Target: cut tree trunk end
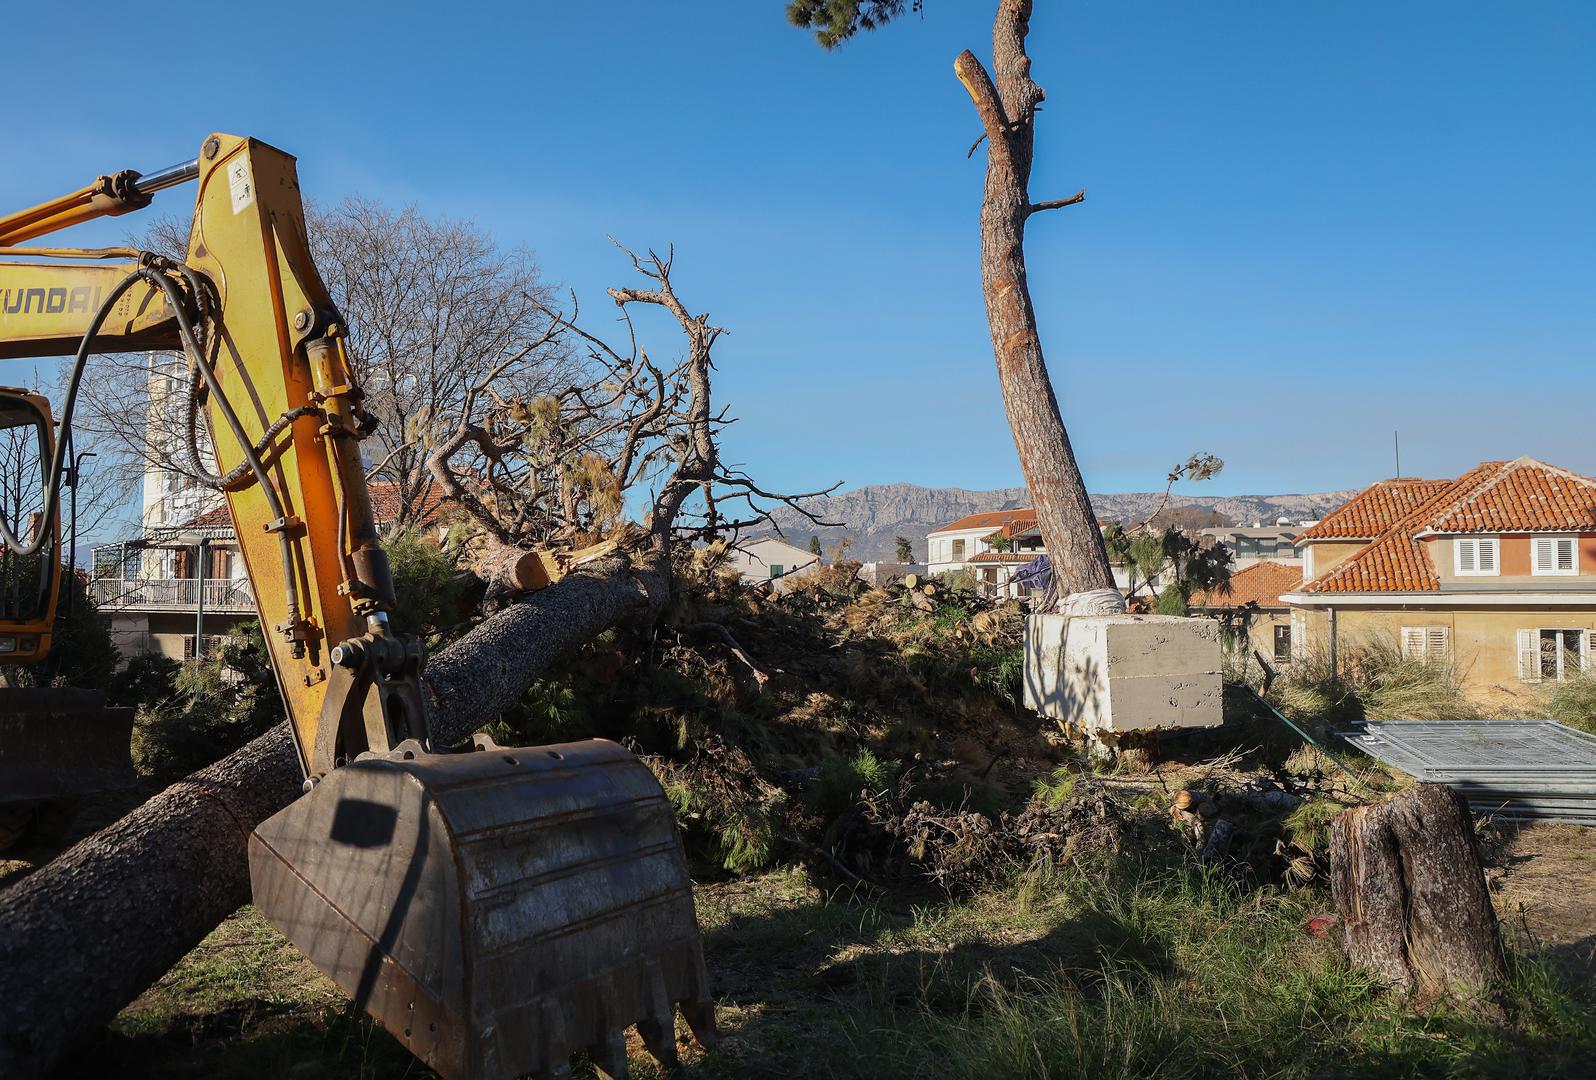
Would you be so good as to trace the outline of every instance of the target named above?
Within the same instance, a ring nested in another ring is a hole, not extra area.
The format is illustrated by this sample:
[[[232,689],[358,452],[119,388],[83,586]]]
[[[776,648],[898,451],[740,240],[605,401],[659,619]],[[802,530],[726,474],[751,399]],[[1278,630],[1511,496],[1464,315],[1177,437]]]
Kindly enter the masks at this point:
[[[1395,987],[1412,990],[1423,1004],[1447,998],[1494,1008],[1504,972],[1498,924],[1481,867],[1472,819],[1462,798],[1442,784],[1422,784],[1379,804],[1350,808],[1331,819],[1331,886],[1349,957]]]

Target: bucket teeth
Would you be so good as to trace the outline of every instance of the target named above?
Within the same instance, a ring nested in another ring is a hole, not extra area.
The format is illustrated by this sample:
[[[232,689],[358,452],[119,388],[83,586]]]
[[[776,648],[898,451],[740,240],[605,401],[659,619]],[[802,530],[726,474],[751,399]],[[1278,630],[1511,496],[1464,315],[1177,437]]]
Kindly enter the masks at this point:
[[[629,1067],[626,1040],[623,1032],[614,1031],[604,1044],[590,1048],[589,1055],[599,1074],[605,1080],[629,1080]]]
[[[646,963],[645,972],[648,993],[649,1015],[637,1022],[637,1029],[651,1055],[667,1068],[674,1068],[679,1064],[675,1040],[675,1009],[671,1002],[662,971],[657,963],[651,960]]]
[[[718,1041],[718,1031],[716,1025],[713,1003],[705,1002],[682,1002],[680,1008],[685,1021],[700,1045],[706,1051],[714,1048]]]
[[[649,768],[615,743],[591,742],[359,761],[329,773],[314,790],[259,826],[250,840],[251,879],[257,908],[387,1029],[445,1080],[473,1080],[524,1075],[559,1080],[570,1077],[570,1054],[585,1048],[594,1065],[610,1080],[627,1077],[627,1031],[634,1022],[648,1051],[668,1069],[678,1064],[676,1002],[683,1002],[683,1039],[689,1029],[706,1048],[715,1041],[714,1015],[688,875],[671,806]]]

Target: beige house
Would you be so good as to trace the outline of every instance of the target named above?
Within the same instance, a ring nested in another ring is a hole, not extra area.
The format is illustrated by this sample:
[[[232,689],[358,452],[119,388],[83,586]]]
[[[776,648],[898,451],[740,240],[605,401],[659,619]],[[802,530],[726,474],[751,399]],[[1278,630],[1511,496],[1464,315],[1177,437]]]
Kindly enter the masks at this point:
[[[1259,654],[1272,665],[1288,664],[1296,654],[1293,641],[1292,609],[1281,596],[1302,586],[1300,562],[1287,563],[1270,560],[1259,560],[1231,575],[1229,591],[1199,593],[1191,599],[1192,614],[1216,618],[1225,628],[1223,642],[1227,655],[1240,660]]]
[[[1374,484],[1302,534],[1303,584],[1281,598],[1293,608],[1292,648],[1336,650],[1349,640],[1382,635],[1414,657],[1448,662],[1471,695],[1500,703],[1532,702],[1541,683],[1571,678],[1586,670],[1596,638],[1596,481],[1525,456],[1509,462],[1485,462],[1456,480],[1395,479]]]

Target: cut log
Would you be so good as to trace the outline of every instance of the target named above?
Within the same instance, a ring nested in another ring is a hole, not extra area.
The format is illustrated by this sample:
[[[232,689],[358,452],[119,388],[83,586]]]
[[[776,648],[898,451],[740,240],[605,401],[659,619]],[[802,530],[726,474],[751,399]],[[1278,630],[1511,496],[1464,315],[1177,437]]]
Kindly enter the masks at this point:
[[[472,568],[484,580],[518,592],[533,592],[558,582],[575,569],[612,555],[618,546],[612,539],[573,552],[516,547],[488,540],[471,560]]]
[[[224,759],[163,791],[117,823],[82,841],[0,896],[0,1075],[13,1080],[43,1077],[82,1044],[82,1034],[102,1027],[249,898],[246,839],[255,826],[298,796],[302,779],[288,728],[284,723]],[[630,615],[653,616],[669,598],[669,578],[662,566],[635,567],[611,558],[494,615],[428,662],[425,683],[435,741],[447,745],[463,740],[520,696],[552,661]]]
[[[914,590],[920,583],[920,576],[914,573],[908,573],[903,576],[902,582],[905,587],[910,590]]]
[[[1398,988],[1411,989],[1425,1002],[1447,997],[1478,1003],[1491,1002],[1504,974],[1498,925],[1479,860],[1473,823],[1464,800],[1442,784],[1421,784],[1381,804],[1351,808],[1332,817],[1330,846],[1332,893],[1350,958]]]

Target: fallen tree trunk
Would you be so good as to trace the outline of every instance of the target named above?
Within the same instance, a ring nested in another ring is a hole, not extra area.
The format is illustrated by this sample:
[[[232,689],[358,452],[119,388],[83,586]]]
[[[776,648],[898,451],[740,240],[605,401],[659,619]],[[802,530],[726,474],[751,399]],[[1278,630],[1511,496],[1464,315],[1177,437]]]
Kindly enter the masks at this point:
[[[83,1033],[102,1027],[249,898],[246,839],[257,824],[299,796],[302,778],[286,723],[164,791],[108,828],[85,839],[0,896],[0,1076],[13,1080],[44,1076],[80,1045]],[[613,558],[590,567],[487,620],[429,661],[425,681],[435,740],[444,744],[461,741],[522,694],[550,663],[630,615],[657,615],[669,595],[669,574],[661,564],[638,569]]]
[[[1351,808],[1332,817],[1330,850],[1332,892],[1349,957],[1396,987],[1414,990],[1423,1001],[1452,997],[1483,1003],[1490,1001],[1504,974],[1498,926],[1480,864],[1472,821],[1464,801],[1443,784],[1422,784],[1379,804]]]

